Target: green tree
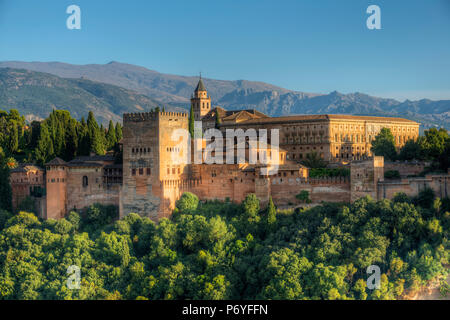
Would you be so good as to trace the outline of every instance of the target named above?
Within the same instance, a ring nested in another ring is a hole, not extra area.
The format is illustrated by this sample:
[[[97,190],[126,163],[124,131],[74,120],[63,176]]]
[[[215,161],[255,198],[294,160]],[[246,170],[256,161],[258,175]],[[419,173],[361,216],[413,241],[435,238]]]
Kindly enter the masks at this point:
[[[420,141],[415,141],[411,139],[410,138],[400,150],[400,152],[398,158],[401,160],[414,160],[414,159],[418,160],[422,160],[423,156],[423,152]]]
[[[115,129],[116,135],[116,141],[118,142],[122,139],[123,135],[122,128],[121,124],[118,122],[117,121]]]
[[[309,197],[309,191],[305,190],[302,190],[297,196],[296,194],[296,198],[303,203],[311,203],[311,201]]]
[[[258,198],[257,198],[255,194],[248,194],[245,199],[244,198],[243,205],[244,211],[248,219],[253,221],[255,220],[259,220],[259,215],[258,215],[260,208],[260,202]]]
[[[267,222],[268,226],[273,226],[276,222],[276,208],[273,202],[272,197],[270,197],[269,200],[267,211]]]
[[[443,153],[449,139],[448,133],[446,129],[442,128],[438,130],[436,128],[432,128],[428,130],[425,130],[424,135],[425,133],[425,139],[422,140],[422,147],[424,151],[425,155],[429,159],[434,160],[438,159],[441,154]]]
[[[40,134],[40,136],[38,141],[37,146],[34,152],[35,154],[35,158],[39,164],[43,165],[44,164],[50,160],[54,155],[53,143],[49,133],[47,125],[45,123],[41,125]]]
[[[185,192],[176,203],[176,207],[180,212],[185,213],[193,213],[197,209],[199,202],[199,201],[198,197],[194,194],[189,192]]]
[[[216,108],[215,117],[215,127],[218,128],[219,128],[219,127],[222,122],[220,118],[220,116],[218,111]]]
[[[188,123],[189,132],[192,138],[194,137],[195,123],[194,112],[193,105],[191,105],[191,107],[189,117],[189,125]]]
[[[387,159],[391,160],[395,160],[397,154],[396,153],[394,136],[389,128],[382,128],[379,134],[375,138],[375,139],[372,143],[372,151],[375,155],[379,156],[383,156]]]
[[[104,142],[104,137],[102,134],[101,130],[95,130],[94,133],[91,144],[91,151],[97,155],[104,155],[106,152],[106,148]]]
[[[108,129],[106,137],[108,150],[112,149],[115,145],[117,142],[117,136],[115,128],[113,122],[110,120]]]
[[[327,164],[326,163],[319,155],[317,152],[312,152],[307,154],[306,154],[305,158],[301,163],[305,166],[309,168],[315,169],[316,168],[325,168]]]

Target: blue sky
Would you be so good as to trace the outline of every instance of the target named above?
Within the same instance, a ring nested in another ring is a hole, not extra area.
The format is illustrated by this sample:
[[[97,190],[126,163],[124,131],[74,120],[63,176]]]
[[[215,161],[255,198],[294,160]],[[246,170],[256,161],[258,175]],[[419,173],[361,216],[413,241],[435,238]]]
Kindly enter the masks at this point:
[[[138,0],[118,1],[96,0],[0,0],[0,61],[12,60],[33,61],[59,61],[77,64],[104,63],[114,60],[143,66],[160,72],[196,76],[202,70],[204,77],[229,80],[241,79],[262,81],[299,91],[326,93],[336,90],[343,92],[361,92],[400,99],[450,99],[450,0],[391,0],[387,1],[343,0],[190,0]],[[82,16],[82,30],[67,30],[66,25],[66,8],[72,4],[80,5]],[[367,30],[367,7],[373,3],[381,8],[381,30]]]

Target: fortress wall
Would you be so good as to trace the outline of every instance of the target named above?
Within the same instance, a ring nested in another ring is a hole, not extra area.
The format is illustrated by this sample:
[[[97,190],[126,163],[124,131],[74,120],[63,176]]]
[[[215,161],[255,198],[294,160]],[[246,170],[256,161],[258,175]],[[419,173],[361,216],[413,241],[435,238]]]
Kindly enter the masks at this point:
[[[341,177],[333,177],[309,179],[293,178],[279,178],[279,177],[271,179],[271,193],[273,200],[276,205],[284,205],[301,203],[294,197],[304,190],[308,191],[310,195],[310,199],[314,202],[328,201],[331,202],[350,202],[350,183],[349,178]]]
[[[446,175],[430,175],[423,178],[413,178],[389,181],[383,181],[378,184],[378,199],[392,199],[396,194],[401,192],[411,197],[417,196],[419,192],[427,188],[431,188],[434,192],[436,197],[443,198],[450,196],[450,176]]]
[[[399,172],[401,177],[405,177],[413,175],[417,175],[421,173],[425,168],[428,164],[429,163],[423,162],[391,162],[385,161],[384,166],[384,172],[392,170],[395,170]]]
[[[89,168],[77,167],[70,167],[67,177],[67,211],[74,209],[81,209],[97,203],[105,205],[119,205],[119,185],[112,185],[107,187],[103,183],[103,171],[102,167],[93,167]],[[88,184],[87,186],[83,185],[83,177],[87,177]]]

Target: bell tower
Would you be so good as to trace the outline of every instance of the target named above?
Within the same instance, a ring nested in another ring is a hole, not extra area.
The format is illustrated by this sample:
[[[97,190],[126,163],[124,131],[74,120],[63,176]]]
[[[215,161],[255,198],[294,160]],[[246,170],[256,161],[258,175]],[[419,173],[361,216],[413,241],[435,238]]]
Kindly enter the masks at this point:
[[[200,78],[197,86],[192,97],[191,98],[191,105],[194,111],[194,117],[196,121],[200,121],[211,109],[211,99],[209,95],[208,97],[207,91],[204,85],[200,74]]]

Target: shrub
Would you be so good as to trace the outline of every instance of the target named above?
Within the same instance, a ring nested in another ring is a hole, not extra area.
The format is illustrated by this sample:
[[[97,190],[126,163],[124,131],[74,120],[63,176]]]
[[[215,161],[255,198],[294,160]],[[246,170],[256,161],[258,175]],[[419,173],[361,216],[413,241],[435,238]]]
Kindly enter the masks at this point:
[[[384,177],[387,179],[400,179],[400,175],[399,171],[395,170],[390,170],[385,172]]]
[[[195,211],[198,207],[199,201],[198,197],[194,194],[189,192],[185,192],[176,203],[176,208],[182,213],[191,213]]]
[[[309,191],[305,190],[302,190],[297,196],[296,194],[296,198],[300,201],[304,203],[311,203],[311,201],[309,197]]]

